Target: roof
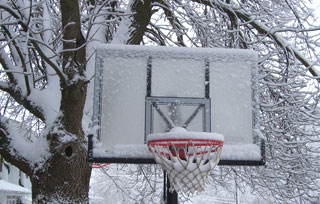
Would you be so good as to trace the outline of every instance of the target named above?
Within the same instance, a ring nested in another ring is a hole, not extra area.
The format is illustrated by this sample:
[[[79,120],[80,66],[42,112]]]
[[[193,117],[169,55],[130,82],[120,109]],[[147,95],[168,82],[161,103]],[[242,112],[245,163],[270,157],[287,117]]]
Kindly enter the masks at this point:
[[[0,180],[0,193],[13,194],[31,194],[31,191],[28,189],[12,183],[6,182],[8,181]]]

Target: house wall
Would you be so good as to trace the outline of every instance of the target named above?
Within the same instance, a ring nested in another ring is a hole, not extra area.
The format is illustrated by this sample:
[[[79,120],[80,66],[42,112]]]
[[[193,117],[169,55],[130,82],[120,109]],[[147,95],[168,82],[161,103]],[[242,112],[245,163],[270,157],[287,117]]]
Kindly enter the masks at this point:
[[[21,171],[16,167],[2,160],[4,162],[0,162],[0,180],[4,180],[8,182],[12,183],[16,185],[22,186],[30,190],[31,192],[31,183],[29,177]],[[7,204],[7,198],[8,194],[0,192],[0,204]],[[31,195],[27,196],[22,196],[21,199],[23,202],[24,203],[29,203],[26,201],[30,200],[31,202]]]
[[[29,178],[26,174],[22,172],[16,167],[8,163],[5,164],[8,164],[9,168],[8,169],[4,163],[2,165],[2,171],[0,174],[0,179],[7,181],[14,184],[18,185],[22,184],[22,186],[31,190],[31,183]],[[20,180],[20,184],[19,182]]]
[[[0,204],[7,204],[7,196],[5,194],[1,194],[0,192]]]

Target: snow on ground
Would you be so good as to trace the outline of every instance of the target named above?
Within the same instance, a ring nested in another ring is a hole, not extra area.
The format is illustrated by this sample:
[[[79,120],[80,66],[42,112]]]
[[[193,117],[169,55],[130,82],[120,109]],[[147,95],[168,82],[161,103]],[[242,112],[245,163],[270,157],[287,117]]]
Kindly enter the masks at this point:
[[[105,203],[106,200],[109,204],[141,203],[146,203],[150,204],[155,203],[160,203],[160,199],[162,195],[162,170],[155,167],[155,165],[140,166],[136,165],[133,166],[112,164],[103,169],[107,171],[104,173],[99,169],[93,169],[89,193],[90,199],[90,203],[95,204]],[[215,189],[212,187],[206,185],[206,190],[199,194],[188,199],[184,198],[180,198],[180,203],[189,204],[232,204],[236,203],[235,190],[231,189],[228,191],[222,188]],[[272,204],[272,202],[265,200],[257,195],[252,194],[248,188],[244,193],[239,192],[240,204]],[[151,168],[154,173],[152,178],[148,173]],[[147,176],[149,180],[144,179]]]
[[[235,204],[236,202],[236,193],[234,192],[230,192],[222,188],[215,189],[208,187],[207,186],[206,190],[198,195],[191,198],[191,201],[186,202],[185,204],[209,204],[207,203],[214,204]],[[248,192],[244,193],[239,192],[239,197],[240,203],[238,204],[273,204],[269,201],[267,201],[260,197],[261,196],[251,194],[249,190],[246,191]]]

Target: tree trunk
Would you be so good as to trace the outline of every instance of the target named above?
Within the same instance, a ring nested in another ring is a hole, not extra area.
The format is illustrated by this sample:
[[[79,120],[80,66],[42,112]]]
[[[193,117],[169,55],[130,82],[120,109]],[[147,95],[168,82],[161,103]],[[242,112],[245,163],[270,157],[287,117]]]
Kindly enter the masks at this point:
[[[145,32],[150,21],[150,19],[152,15],[152,7],[151,0],[139,1],[141,0],[134,0],[132,4],[132,6],[131,11],[136,14],[133,15],[132,29],[133,27],[132,32],[130,35],[130,37],[126,43],[129,44],[134,44],[139,45],[141,42],[143,38]]]
[[[62,65],[64,74],[66,74],[66,79],[61,81],[61,93],[60,114],[48,134],[47,138],[49,145],[51,156],[43,166],[31,176],[33,203],[88,203],[89,199],[88,194],[91,169],[87,159],[87,140],[83,132],[82,125],[83,111],[85,103],[87,88],[87,84],[86,79],[83,73],[86,68],[86,49],[84,45],[85,41],[81,33],[79,6],[78,0],[60,0],[61,5],[63,34],[63,49],[68,51],[64,52]]]
[[[86,50],[84,45],[85,41],[81,33],[80,17],[78,0],[60,0],[62,14],[63,40],[63,49],[69,51],[63,52],[62,68],[66,77],[65,81],[61,81],[61,99],[60,110],[61,114],[56,120],[47,136],[50,146],[51,158],[42,166],[31,176],[33,203],[88,203],[89,199],[88,195],[89,189],[89,184],[91,172],[91,168],[87,160],[87,141],[82,128],[82,121],[87,89],[87,82],[84,73],[86,66]],[[129,43],[134,44],[140,44],[143,35],[150,20],[151,14],[151,5],[150,0],[143,2],[136,0],[132,8],[138,12],[134,17],[133,27],[135,31],[131,36]]]
[[[62,91],[61,104],[60,110],[62,114],[56,119],[56,121],[47,135],[51,156],[43,166],[31,176],[32,188],[32,195],[34,203],[88,203],[89,199],[88,195],[89,189],[89,184],[91,173],[91,167],[87,159],[87,140],[83,133],[81,124],[86,95],[86,83],[80,80],[76,83],[69,86],[65,86]]]
[[[89,199],[88,195],[89,189],[89,184],[91,169],[87,160],[87,148],[80,142],[70,142],[64,145],[55,152],[53,156],[45,165],[45,170],[40,170],[31,176],[32,188],[32,195],[33,203],[89,203]]]

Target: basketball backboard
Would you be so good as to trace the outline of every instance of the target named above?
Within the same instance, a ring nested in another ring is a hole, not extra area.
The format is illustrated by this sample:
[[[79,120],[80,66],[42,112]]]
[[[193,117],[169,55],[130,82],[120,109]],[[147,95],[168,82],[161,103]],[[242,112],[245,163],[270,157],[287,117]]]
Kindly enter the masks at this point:
[[[191,131],[198,132],[213,132],[223,134],[225,140],[219,165],[264,165],[264,141],[259,131],[258,100],[258,74],[257,55],[253,51],[236,49],[186,48],[121,45],[105,45],[97,48],[96,59],[94,106],[94,124],[98,129],[97,134],[89,138],[89,159],[94,162],[113,163],[155,163],[152,154],[147,150],[146,139],[149,134],[168,131],[175,126],[181,126]]]

